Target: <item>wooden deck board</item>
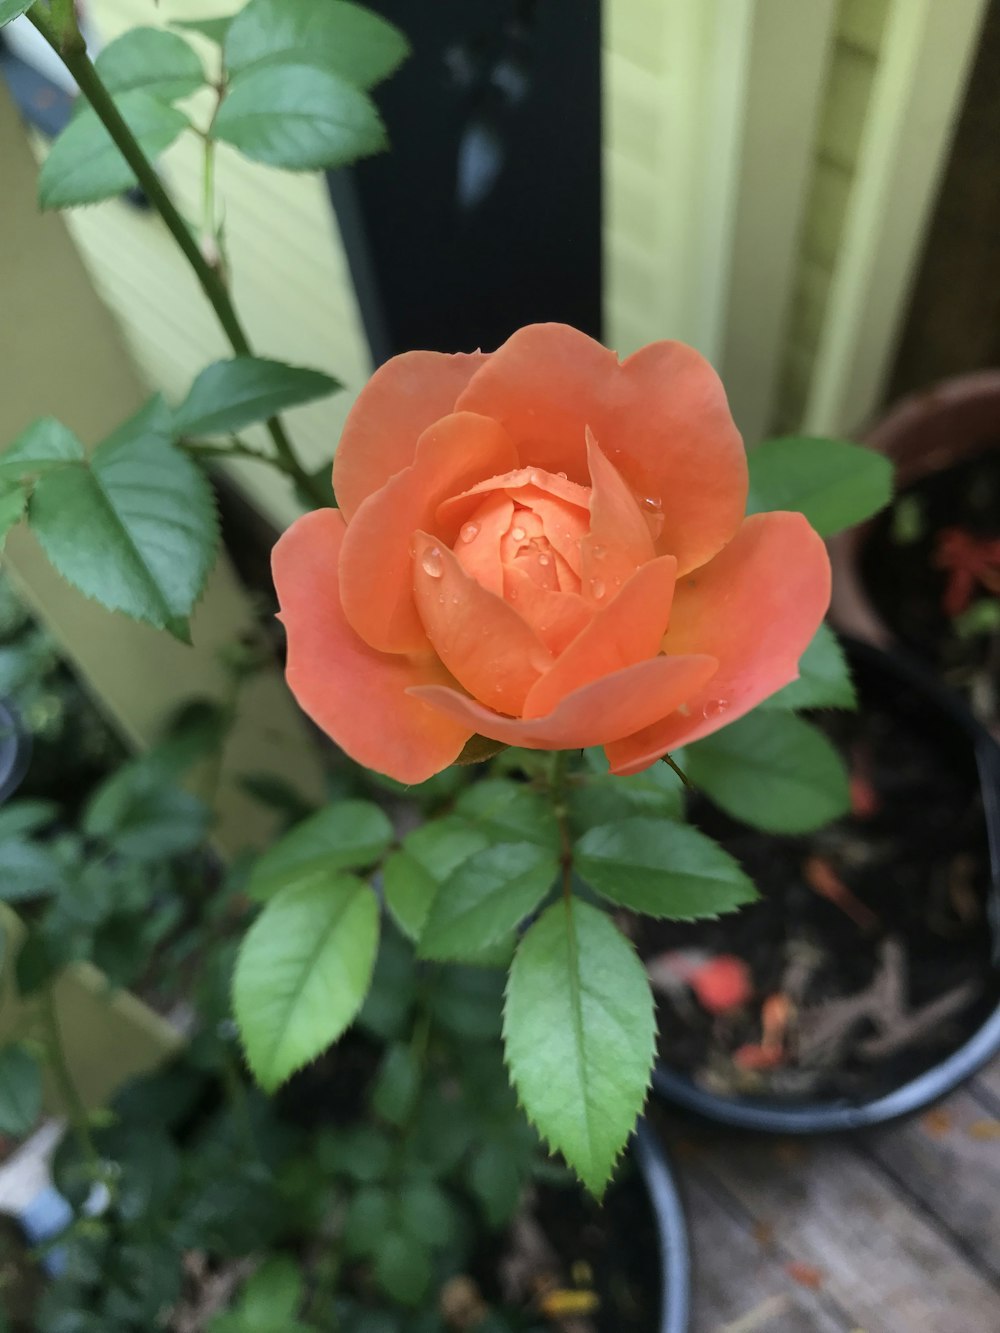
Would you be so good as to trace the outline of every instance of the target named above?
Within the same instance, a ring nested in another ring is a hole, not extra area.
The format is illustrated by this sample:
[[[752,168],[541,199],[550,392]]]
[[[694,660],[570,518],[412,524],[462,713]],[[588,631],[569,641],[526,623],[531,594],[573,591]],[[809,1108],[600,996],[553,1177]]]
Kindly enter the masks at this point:
[[[839,1140],[777,1141],[714,1130],[681,1137],[678,1153],[693,1243],[694,1333],[1000,1333],[1000,1143],[995,1126],[1000,1100],[1000,1061],[926,1116]],[[678,1122],[664,1119],[666,1141],[678,1144]]]

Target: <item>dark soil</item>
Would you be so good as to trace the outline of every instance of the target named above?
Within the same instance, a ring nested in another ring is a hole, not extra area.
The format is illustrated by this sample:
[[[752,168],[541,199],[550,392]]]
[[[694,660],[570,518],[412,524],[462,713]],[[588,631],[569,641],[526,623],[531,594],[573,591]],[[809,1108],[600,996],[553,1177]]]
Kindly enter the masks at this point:
[[[975,617],[963,628],[963,617],[949,615],[945,604],[950,575],[935,562],[942,534],[957,528],[974,538],[992,542],[1000,538],[1000,448],[991,449],[945,471],[932,474],[899,494],[892,507],[876,519],[861,554],[861,571],[864,584],[878,613],[899,639],[926,659],[949,685],[964,693],[974,711],[985,724],[1000,729],[1000,597],[977,582],[969,605],[993,602],[997,612],[981,617],[977,628]]]
[[[753,990],[749,1001],[717,1015],[707,1013],[684,983],[658,986],[660,1058],[716,1092],[753,1094],[785,1099],[835,1097],[863,1100],[880,1095],[937,1063],[976,1029],[1000,999],[1000,974],[993,968],[986,908],[990,885],[989,848],[976,766],[966,734],[922,692],[873,666],[866,656],[854,664],[862,706],[857,714],[828,714],[816,719],[841,750],[851,768],[855,813],[808,837],[770,837],[736,823],[700,800],[691,817],[739,860],[761,891],[761,901],[732,915],[700,924],[636,921],[632,930],[653,975],[671,951],[699,951],[708,956],[733,955],[748,965]],[[763,1054],[765,1018],[778,1010],[778,1035]],[[831,879],[838,891],[826,897]]]

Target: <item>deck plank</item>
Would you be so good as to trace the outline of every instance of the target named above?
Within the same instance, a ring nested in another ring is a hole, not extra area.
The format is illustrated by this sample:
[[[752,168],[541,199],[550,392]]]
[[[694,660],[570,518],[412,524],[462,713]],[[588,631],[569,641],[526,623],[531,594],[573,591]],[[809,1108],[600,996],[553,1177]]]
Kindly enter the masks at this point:
[[[855,1327],[878,1333],[1000,1333],[1000,1291],[973,1266],[934,1221],[921,1214],[884,1173],[848,1141],[772,1142],[733,1136],[716,1138],[698,1150],[696,1161],[741,1205],[759,1230],[770,1235],[784,1258],[816,1270],[821,1291],[851,1315]],[[702,1248],[720,1244],[703,1235]]]
[[[718,1185],[695,1166],[683,1169],[683,1185],[692,1242],[692,1312],[691,1333],[842,1333],[853,1325],[842,1312],[829,1310],[821,1294],[797,1284],[783,1268],[780,1255],[760,1237],[754,1235],[751,1224],[741,1220],[717,1197]]]
[[[970,1091],[958,1091],[939,1107],[916,1119],[866,1132],[860,1146],[925,1210],[939,1219],[980,1271],[1000,1281],[1000,1136],[1000,1122],[990,1115]]]

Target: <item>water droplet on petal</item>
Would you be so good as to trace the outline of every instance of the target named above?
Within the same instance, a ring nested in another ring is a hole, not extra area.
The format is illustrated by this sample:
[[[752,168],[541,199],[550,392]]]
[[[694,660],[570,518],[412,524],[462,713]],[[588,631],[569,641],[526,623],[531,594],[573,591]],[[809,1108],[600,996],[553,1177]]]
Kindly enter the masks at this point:
[[[516,525],[511,531],[511,536],[514,541],[521,541],[526,537],[526,532],[524,528]]]
[[[607,548],[600,544],[596,544],[591,547],[591,553],[594,559],[603,559],[607,553]]]
[[[462,528],[460,534],[461,540],[466,543],[472,542],[478,534],[480,530],[479,525],[473,522],[468,522]]]
[[[705,718],[717,717],[724,713],[728,707],[728,700],[724,699],[714,699],[706,702],[703,707],[702,712]]]
[[[542,483],[540,475],[537,471],[531,471],[529,478],[530,483],[535,486],[540,486]]]
[[[613,582],[615,587],[619,587],[621,584],[621,577],[614,577]]]
[[[604,597],[606,589],[603,581],[599,579],[593,578],[590,581],[590,586],[593,597],[598,600]]]
[[[538,556],[538,564],[543,567],[549,566],[551,562],[550,557],[544,554]]]
[[[560,479],[567,480],[569,475],[564,471],[560,471],[556,474]]]
[[[645,510],[655,513],[662,509],[662,499],[658,496],[647,496],[641,498],[641,504]]]
[[[440,548],[435,546],[426,551],[421,560],[421,565],[425,573],[432,578],[441,578],[443,573],[443,563]]]
[[[451,600],[453,605],[458,605],[460,601],[460,596],[454,595]]]
[[[507,596],[507,600],[512,601],[517,599],[517,590],[512,588]]]

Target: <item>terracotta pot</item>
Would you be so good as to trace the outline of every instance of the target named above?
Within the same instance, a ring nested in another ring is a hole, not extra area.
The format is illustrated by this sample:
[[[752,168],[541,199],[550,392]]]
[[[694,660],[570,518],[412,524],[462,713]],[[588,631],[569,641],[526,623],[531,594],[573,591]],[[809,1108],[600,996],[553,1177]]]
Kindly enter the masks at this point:
[[[945,380],[927,390],[902,400],[866,434],[863,442],[890,458],[896,466],[896,485],[898,490],[965,460],[1000,443],[1000,370],[988,370]],[[870,522],[837,535],[829,544],[834,576],[830,618],[837,629],[886,649],[894,644],[894,636],[869,599],[860,570],[860,555],[871,528]]]

